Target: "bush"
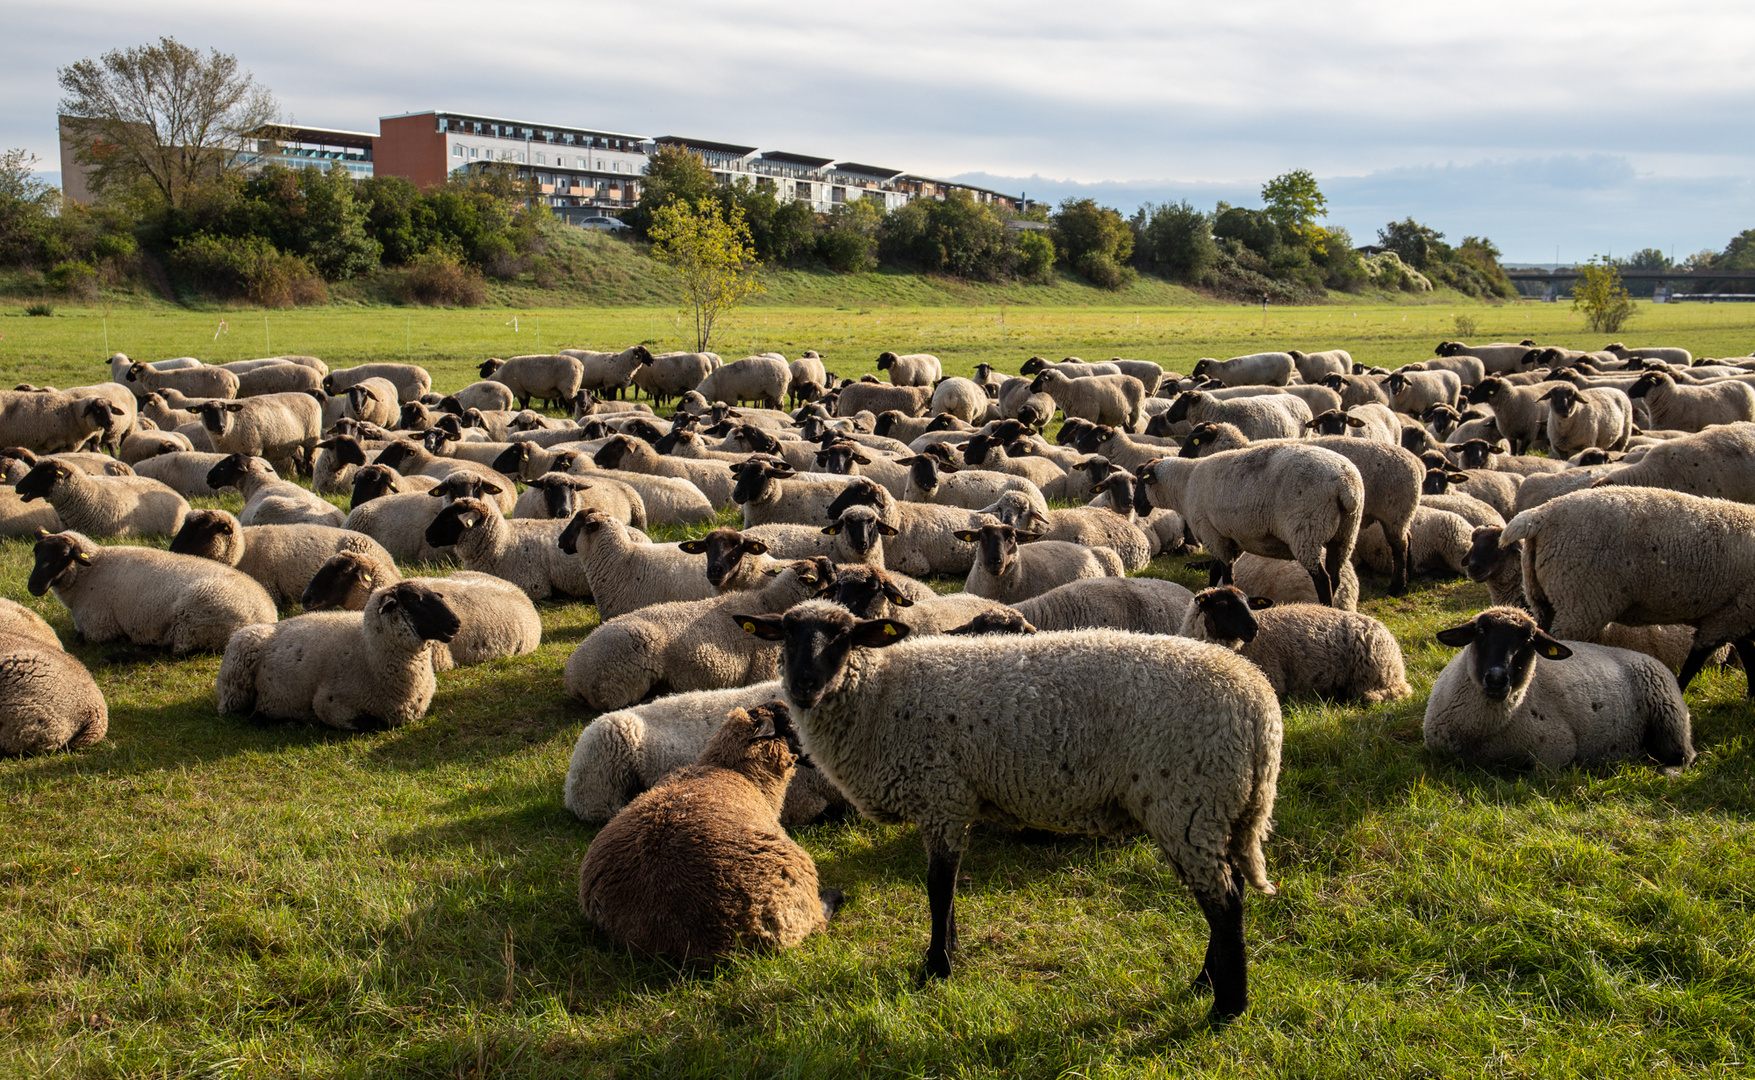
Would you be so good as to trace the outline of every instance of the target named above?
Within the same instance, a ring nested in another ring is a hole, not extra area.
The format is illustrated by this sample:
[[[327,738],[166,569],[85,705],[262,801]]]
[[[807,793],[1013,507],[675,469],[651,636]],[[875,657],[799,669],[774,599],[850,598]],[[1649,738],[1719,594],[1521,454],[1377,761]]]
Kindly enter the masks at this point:
[[[883,221],[881,213],[871,201],[862,198],[836,207],[817,242],[818,255],[829,267],[844,273],[869,272],[878,266],[877,254]]]
[[[1068,199],[1063,202],[1053,218],[1053,241],[1060,256],[1081,273],[1095,281],[1096,277],[1084,269],[1087,265],[1106,280],[1114,280],[1133,251],[1133,233],[1118,211],[1098,205],[1093,199]]]
[[[455,252],[438,246],[412,258],[398,288],[399,296],[404,302],[438,306],[474,306],[485,301],[485,287],[481,275],[464,264]]]
[[[261,236],[225,240],[203,233],[179,240],[171,255],[172,266],[189,284],[219,296],[247,299],[263,307],[287,307],[325,302],[328,288],[303,258],[282,253]]]
[[[1077,271],[1094,285],[1109,290],[1117,290],[1131,284],[1136,278],[1135,272],[1119,264],[1107,252],[1089,252],[1079,260],[1076,266]]]
[[[1638,312],[1616,269],[1605,259],[1593,258],[1590,262],[1579,268],[1579,276],[1574,287],[1573,310],[1582,312],[1590,329],[1598,333],[1617,333]]]
[[[970,280],[999,281],[1014,275],[1018,250],[1008,242],[1005,226],[988,206],[976,201],[968,191],[955,190],[943,199],[917,199],[891,213],[885,220],[879,250],[886,261]]]
[[[1017,237],[1017,245],[1019,256],[1017,271],[1020,277],[1030,280],[1045,282],[1050,281],[1053,267],[1056,259],[1056,251],[1052,240],[1045,232],[1034,230],[1020,230]]]
[[[88,298],[96,295],[99,271],[91,263],[77,260],[66,260],[52,267],[47,275],[50,286],[67,295]]]
[[[54,308],[52,304],[46,301],[39,301],[27,304],[24,309],[25,315],[36,317],[52,317],[54,313]]]
[[[1137,211],[1130,223],[1134,236],[1134,263],[1142,268],[1165,277],[1185,281],[1197,281],[1217,262],[1218,252],[1212,236],[1212,222],[1208,215],[1197,210],[1185,200],[1178,204],[1156,205],[1148,203]]]

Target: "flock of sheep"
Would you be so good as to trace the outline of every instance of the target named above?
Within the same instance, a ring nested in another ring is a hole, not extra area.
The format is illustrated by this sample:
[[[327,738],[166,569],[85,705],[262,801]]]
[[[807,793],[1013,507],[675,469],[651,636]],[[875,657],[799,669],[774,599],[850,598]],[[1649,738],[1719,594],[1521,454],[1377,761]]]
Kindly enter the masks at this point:
[[[837,379],[818,356],[566,352],[483,362],[480,381],[441,395],[421,367],[383,362],[335,371],[311,356],[210,365],[188,358],[144,364],[116,355],[102,384],[0,391],[0,536],[36,536],[30,593],[55,593],[84,641],[224,655],[215,686],[219,710],[356,728],[408,723],[427,713],[439,671],[533,651],[542,643],[537,601],[594,602],[601,622],[565,663],[563,687],[597,715],[578,737],[562,794],[569,811],[602,828],[580,868],[583,911],[620,943],[693,961],[793,943],[822,927],[841,901],[785,829],[845,810],[917,826],[928,853],[929,974],[947,977],[957,942],[953,885],[974,821],[1087,834],[1149,833],[1194,893],[1211,931],[1201,974],[1221,1019],[1247,1006],[1242,892],[1272,889],[1264,858],[1280,761],[1282,697],[1304,694],[1371,704],[1409,696],[1400,646],[1381,622],[1357,612],[1361,568],[1401,593],[1415,574],[1464,575],[1486,583],[1494,606],[1437,637],[1459,651],[1434,684],[1423,724],[1428,746],[1483,764],[1553,766],[1639,759],[1684,768],[1695,757],[1683,689],[1707,662],[1755,662],[1755,358],[1695,360],[1686,350],[1441,344],[1433,358],[1392,371],[1363,368],[1341,349],[1200,360],[1186,376],[1147,361],[1027,360],[1018,373],[946,378],[933,355],[882,353],[877,376]],[[83,747],[105,737],[108,710],[95,682],[38,615],[0,599],[0,753],[22,754]],[[1199,547],[1211,577],[1204,592],[1130,572]],[[445,577],[402,578],[401,562],[458,563]],[[237,514],[187,503],[218,491],[243,497]],[[678,525],[699,536],[660,544],[645,530]],[[963,590],[939,595],[925,578],[963,578]],[[170,536],[169,551],[113,541]]]

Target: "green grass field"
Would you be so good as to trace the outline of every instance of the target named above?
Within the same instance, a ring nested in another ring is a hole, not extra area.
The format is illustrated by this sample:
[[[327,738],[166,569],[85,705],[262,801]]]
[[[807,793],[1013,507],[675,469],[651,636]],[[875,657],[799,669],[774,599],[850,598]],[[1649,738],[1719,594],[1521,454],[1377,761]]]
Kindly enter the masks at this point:
[[[84,753],[0,762],[0,1076],[32,1076],[700,1076],[1140,1077],[1171,1076],[1748,1076],[1755,1047],[1755,745],[1741,671],[1707,672],[1689,692],[1700,761],[1673,780],[1642,766],[1515,775],[1461,767],[1426,753],[1419,734],[1427,688],[1452,653],[1431,638],[1486,604],[1483,586],[1428,582],[1395,599],[1368,578],[1363,610],[1386,622],[1404,646],[1414,697],[1369,710],[1307,700],[1290,703],[1270,870],[1281,894],[1247,899],[1254,996],[1251,1012],[1223,1031],[1205,1025],[1206,999],[1187,990],[1206,938],[1198,908],[1148,842],[1067,838],[1043,846],[978,834],[959,886],[962,961],[951,982],[921,987],[914,978],[928,932],[923,852],[910,829],[852,821],[801,830],[825,885],[846,889],[850,901],[826,933],[785,954],[744,958],[703,974],[625,955],[588,927],[576,909],[576,868],[592,836],[559,803],[572,740],[592,715],[560,691],[560,666],[597,620],[589,604],[544,605],[545,644],[536,655],[444,673],[429,716],[398,731],[361,735],[217,716],[212,699],[218,657],[110,666],[106,646],[75,646],[111,702],[110,738]],[[1414,360],[1454,333],[1448,306],[1270,310],[1205,307],[1168,310],[1039,309],[753,310],[737,315],[722,350],[820,348],[845,375],[867,370],[882,347],[935,349],[955,372],[988,358],[1009,370],[1032,352],[1185,361],[1273,344],[1346,347],[1372,363]],[[497,312],[326,311],[268,315],[265,348],[261,312],[227,312],[232,332],[205,349],[219,314],[111,311],[111,346],[145,358],[188,353],[221,360],[272,352],[313,352],[339,364],[412,355],[454,389],[482,355],[534,351],[537,315],[544,344],[679,343],[669,310],[527,312],[515,335]],[[0,383],[101,379],[100,312],[47,319],[0,314]],[[1625,337],[1729,355],[1755,343],[1755,308],[1646,307]],[[1601,345],[1552,305],[1469,309],[1487,336]],[[72,639],[65,609],[25,593],[30,544],[0,541],[0,594],[28,603]],[[1158,560],[1149,572],[1201,586],[1181,558]]]

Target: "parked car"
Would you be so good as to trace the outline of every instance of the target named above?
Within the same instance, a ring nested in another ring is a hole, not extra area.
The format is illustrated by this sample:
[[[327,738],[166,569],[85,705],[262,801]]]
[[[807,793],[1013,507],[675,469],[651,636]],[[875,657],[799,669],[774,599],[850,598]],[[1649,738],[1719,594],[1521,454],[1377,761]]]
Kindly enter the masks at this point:
[[[606,232],[618,232],[627,230],[631,227],[619,219],[606,216],[585,217],[579,221],[579,226]]]

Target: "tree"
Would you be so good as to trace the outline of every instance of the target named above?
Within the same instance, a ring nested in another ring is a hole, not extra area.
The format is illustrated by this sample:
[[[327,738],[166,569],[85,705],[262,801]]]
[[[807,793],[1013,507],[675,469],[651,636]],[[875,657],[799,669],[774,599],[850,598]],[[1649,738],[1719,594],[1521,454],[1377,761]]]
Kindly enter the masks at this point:
[[[54,217],[60,207],[59,192],[35,176],[36,156],[23,149],[12,149],[0,154],[0,265],[14,265],[37,261]]]
[[[1136,212],[1131,222],[1135,238],[1135,262],[1143,268],[1166,277],[1189,282],[1195,282],[1216,263],[1218,256],[1211,219],[1185,200],[1176,204],[1155,205],[1147,203]]]
[[[1053,216],[1053,240],[1058,255],[1076,271],[1102,288],[1115,289],[1127,284],[1132,275],[1122,267],[1132,253],[1134,244],[1133,234],[1119,212],[1112,208],[1099,206],[1094,200],[1067,198]]]
[[[1300,169],[1285,173],[1264,185],[1261,192],[1268,216],[1283,229],[1297,236],[1302,236],[1314,220],[1325,215],[1327,203],[1313,175],[1307,170]]]
[[[206,55],[164,36],[156,44],[106,52],[99,61],[83,60],[58,72],[59,84],[67,96],[59,103],[74,138],[83,144],[75,157],[80,164],[94,167],[90,182],[97,191],[124,189],[144,179],[172,207],[182,207],[192,190],[225,177],[239,175],[248,167],[262,128],[276,120],[278,111],[272,93],[239,67],[235,57],[212,50]]]
[[[751,238],[740,209],[734,206],[724,213],[715,199],[706,196],[689,203],[678,199],[656,209],[649,232],[653,245],[652,256],[670,268],[680,280],[686,304],[693,309],[698,351],[706,351],[719,317],[761,289],[755,275],[756,260]]]
[[[1728,243],[1722,254],[1714,261],[1714,268],[1724,270],[1755,270],[1755,229],[1742,231]]]
[[[873,199],[861,198],[843,203],[831,212],[828,224],[818,239],[818,250],[821,257],[831,268],[846,273],[867,272],[876,269],[878,240],[884,217]]]
[[[692,203],[712,194],[718,185],[712,172],[700,156],[674,144],[661,145],[650,158],[641,185],[641,194],[636,207],[621,216],[633,227],[636,236],[648,239],[657,210],[675,201]]]
[[[1578,268],[1579,276],[1574,286],[1573,310],[1583,312],[1588,326],[1593,332],[1616,333],[1638,312],[1615,267],[1607,259],[1593,258],[1590,262]]]
[[[1449,252],[1448,246],[1442,244],[1443,234],[1415,221],[1410,217],[1400,222],[1393,222],[1378,231],[1379,244],[1396,253],[1403,263],[1422,271],[1427,269],[1434,261],[1441,261]]]

